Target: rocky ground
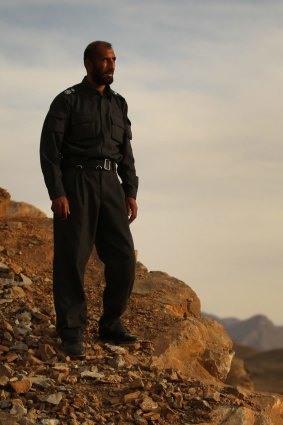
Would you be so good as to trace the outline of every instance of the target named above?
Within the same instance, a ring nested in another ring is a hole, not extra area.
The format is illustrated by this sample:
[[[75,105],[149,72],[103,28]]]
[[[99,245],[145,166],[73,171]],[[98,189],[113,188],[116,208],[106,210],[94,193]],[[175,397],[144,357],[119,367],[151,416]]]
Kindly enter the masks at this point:
[[[52,297],[51,265],[52,259],[52,221],[46,218],[3,218],[0,222],[0,390],[0,425],[32,425],[155,424],[193,424],[262,425],[283,424],[283,402],[279,396],[255,393],[237,385],[231,386],[223,383],[230,368],[232,357],[232,343],[221,326],[210,320],[200,318],[200,302],[194,291],[182,282],[161,272],[149,272],[141,263],[137,263],[137,277],[132,297],[123,319],[127,329],[141,336],[141,341],[131,346],[116,346],[100,342],[97,338],[97,322],[101,312],[101,295],[104,287],[103,268],[95,254],[91,257],[86,274],[86,291],[88,299],[88,326],[85,338],[86,358],[73,361],[61,352],[54,325],[55,321]]]

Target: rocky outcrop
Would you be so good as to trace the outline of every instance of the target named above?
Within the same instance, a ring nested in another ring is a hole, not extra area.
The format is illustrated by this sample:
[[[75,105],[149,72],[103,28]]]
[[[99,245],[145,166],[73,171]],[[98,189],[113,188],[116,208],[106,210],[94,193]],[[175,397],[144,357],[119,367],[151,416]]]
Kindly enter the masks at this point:
[[[138,269],[137,278],[134,285],[133,292],[134,293],[146,296],[153,296],[158,299],[161,305],[178,317],[186,319],[189,315],[200,319],[200,301],[195,292],[185,283],[163,272],[155,271],[148,272],[145,266],[138,262]]]
[[[27,217],[40,218],[47,217],[45,216],[47,215],[37,208],[27,203],[23,202],[19,202],[11,201],[9,205],[8,211],[7,215],[11,218]]]
[[[200,301],[195,292],[187,285],[183,282],[162,272],[147,272],[146,268],[139,276],[134,285],[133,293],[148,297],[155,301],[165,313],[175,316],[177,320],[173,321],[166,333],[161,330],[152,340],[155,353],[153,361],[153,365],[163,368],[166,367],[176,368],[181,371],[184,375],[189,377],[216,378],[220,380],[224,380],[228,374],[233,356],[232,346],[232,342],[220,324],[209,319],[200,317]]]
[[[10,201],[10,195],[5,189],[1,188],[0,189],[0,220],[6,217],[7,217]]]
[[[141,341],[131,346],[117,346],[103,343],[97,339],[97,323],[101,313],[104,284],[102,265],[94,255],[90,260],[86,273],[85,286],[88,302],[88,315],[89,321],[85,336],[86,357],[82,360],[72,361],[62,353],[55,331],[55,314],[53,305],[51,272],[52,252],[52,221],[44,218],[40,219],[23,218],[3,220],[0,224],[0,316],[0,424],[38,425],[153,424],[169,425],[176,424],[277,425],[282,423],[282,400],[279,396],[259,394],[223,383],[230,366],[232,356],[231,343],[222,326],[211,320],[200,317],[200,302],[194,291],[182,282],[162,272],[150,272],[139,262],[137,266],[137,279],[128,308],[122,319],[129,330],[140,335]]]
[[[233,356],[231,339],[214,323],[207,323],[201,320],[195,318],[191,318],[173,327],[166,334],[162,334],[157,338],[153,339],[153,345],[155,349],[155,355],[153,359],[153,364],[161,368],[168,367],[176,368],[182,372],[185,376],[190,376],[207,379],[215,378],[219,380],[224,380],[228,374]]]
[[[11,200],[10,194],[4,189],[0,187],[0,220],[6,218],[21,218],[25,217],[40,218],[46,217],[46,214],[41,211],[37,208],[27,203],[23,202],[18,202]]]

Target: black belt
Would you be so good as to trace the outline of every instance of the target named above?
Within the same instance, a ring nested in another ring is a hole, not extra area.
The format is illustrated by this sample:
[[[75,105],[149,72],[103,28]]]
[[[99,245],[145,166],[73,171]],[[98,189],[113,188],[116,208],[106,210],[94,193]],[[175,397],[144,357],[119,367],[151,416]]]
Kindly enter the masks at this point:
[[[63,158],[62,164],[63,168],[65,168],[74,167],[83,169],[84,168],[92,168],[97,170],[116,171],[116,162],[112,160],[105,158],[107,159],[89,159],[83,160],[71,158]]]

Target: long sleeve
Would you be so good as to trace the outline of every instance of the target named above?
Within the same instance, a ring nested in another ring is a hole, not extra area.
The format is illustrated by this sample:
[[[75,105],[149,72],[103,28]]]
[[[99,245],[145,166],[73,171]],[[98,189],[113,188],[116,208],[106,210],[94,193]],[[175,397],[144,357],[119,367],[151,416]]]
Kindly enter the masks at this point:
[[[136,176],[135,163],[131,143],[132,136],[131,127],[131,123],[127,115],[127,104],[125,103],[124,113],[126,126],[126,130],[122,150],[123,159],[119,162],[118,166],[117,171],[122,181],[122,186],[126,196],[136,198],[137,194],[138,186],[138,177]]]
[[[62,174],[60,166],[61,158],[61,148],[68,119],[70,107],[65,95],[60,93],[54,100],[51,105],[44,122],[41,135],[40,148],[40,156],[41,166],[47,188],[51,200],[55,199],[60,196],[65,196],[65,192],[62,179]]]

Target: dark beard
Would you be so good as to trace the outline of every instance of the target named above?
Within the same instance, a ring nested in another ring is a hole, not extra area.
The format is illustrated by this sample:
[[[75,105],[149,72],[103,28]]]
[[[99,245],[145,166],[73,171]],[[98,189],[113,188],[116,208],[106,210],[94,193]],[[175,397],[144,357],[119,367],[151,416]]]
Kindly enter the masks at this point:
[[[98,71],[97,70],[93,70],[92,75],[92,79],[97,83],[103,85],[109,85],[113,83],[113,76],[107,76],[103,74],[102,74]]]

